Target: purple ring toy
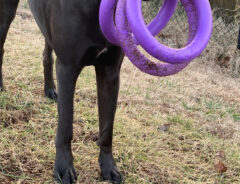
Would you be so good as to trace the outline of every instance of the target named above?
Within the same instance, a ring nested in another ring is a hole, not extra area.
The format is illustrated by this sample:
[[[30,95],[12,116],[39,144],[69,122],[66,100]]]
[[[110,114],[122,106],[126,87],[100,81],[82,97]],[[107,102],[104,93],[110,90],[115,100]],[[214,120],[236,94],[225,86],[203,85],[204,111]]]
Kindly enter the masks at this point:
[[[178,64],[186,62],[192,60],[198,56],[199,56],[206,46],[208,42],[211,35],[212,26],[211,11],[210,5],[208,0],[180,0],[188,13],[191,12],[192,15],[189,16],[190,19],[195,13],[197,16],[197,32],[194,39],[191,43],[185,47],[180,49],[174,49],[163,45],[156,40],[151,34],[146,27],[143,18],[141,8],[141,0],[127,0],[126,3],[126,11],[128,19],[128,22],[132,32],[136,39],[145,50],[151,55],[157,59],[170,63],[174,64]],[[192,3],[191,9],[189,8]]]
[[[131,32],[127,22],[126,9],[126,3],[125,5],[126,0],[120,0],[118,4],[116,12],[116,16],[117,30],[119,34],[119,38],[121,45],[121,46],[127,57],[131,60],[134,65],[142,71],[151,75],[158,76],[166,76],[175,74],[180,71],[184,69],[190,62],[187,62],[183,64],[174,64],[156,63],[151,61],[147,58],[138,50],[137,46],[134,42],[134,40]],[[188,38],[191,42],[196,33],[196,29],[192,26],[196,20],[196,16],[193,16],[191,20],[189,21],[190,25],[190,32],[191,30],[193,36]]]
[[[102,31],[104,35],[112,44],[119,45],[119,40],[118,42],[117,35],[116,26],[114,23],[114,19],[115,15],[114,14],[115,10],[118,0],[102,0],[100,5],[99,18],[100,26]],[[157,15],[150,23],[148,27],[149,32],[154,36],[156,36],[167,24],[171,18],[177,6],[178,0],[165,0],[163,5],[161,9]],[[139,43],[134,39],[137,45]]]
[[[108,40],[113,44],[120,45],[125,53],[129,58],[132,63],[142,71],[149,74],[157,76],[166,76],[174,74],[182,70],[189,64],[191,60],[198,56],[205,48],[210,38],[212,26],[212,19],[210,5],[208,0],[181,0],[182,3],[187,13],[189,25],[189,36],[187,46],[181,49],[177,49],[169,48],[159,43],[154,39],[153,35],[158,33],[158,30],[153,28],[153,24],[150,24],[147,29],[142,16],[141,5],[141,0],[102,0],[100,10],[100,25],[103,33]],[[171,64],[157,63],[153,62],[146,58],[137,48],[137,43],[140,43],[141,46],[153,56]],[[156,26],[159,30],[164,28],[172,15],[171,13],[168,17],[167,21],[163,21],[162,25],[159,22]],[[154,19],[153,23],[157,23],[158,18],[167,15],[167,11],[164,7],[165,13],[159,13],[157,17]],[[165,0],[164,3],[176,1],[174,0]],[[113,19],[113,18],[115,12],[115,18],[116,26]],[[117,4],[116,13],[115,11],[115,5]],[[148,30],[149,26],[151,30]]]

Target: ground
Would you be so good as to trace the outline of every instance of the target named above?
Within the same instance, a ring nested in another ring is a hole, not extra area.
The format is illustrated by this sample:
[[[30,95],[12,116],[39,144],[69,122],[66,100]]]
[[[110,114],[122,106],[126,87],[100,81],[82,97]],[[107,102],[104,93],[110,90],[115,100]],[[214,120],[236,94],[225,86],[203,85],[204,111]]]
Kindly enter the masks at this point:
[[[180,73],[171,77],[159,78],[142,73],[125,58],[121,73],[121,86],[115,123],[114,136],[114,154],[118,167],[124,176],[126,184],[178,184],[240,184],[240,78],[233,78],[212,62],[202,61],[203,57],[196,60]],[[36,25],[25,3],[22,2],[15,20],[11,27],[5,47],[4,65],[3,69],[4,73],[5,91],[0,94],[0,183],[34,184],[43,183],[53,183],[52,175],[55,153],[54,145],[57,122],[57,116],[56,103],[44,97],[43,88],[43,72],[42,62],[43,38]],[[76,89],[73,151],[75,158],[74,162],[78,175],[78,183],[90,184],[101,183],[99,175],[98,158],[99,149],[96,143],[98,136],[98,127],[96,89],[95,76],[93,66],[84,69],[78,80]],[[228,169],[219,169],[219,161],[225,165]]]

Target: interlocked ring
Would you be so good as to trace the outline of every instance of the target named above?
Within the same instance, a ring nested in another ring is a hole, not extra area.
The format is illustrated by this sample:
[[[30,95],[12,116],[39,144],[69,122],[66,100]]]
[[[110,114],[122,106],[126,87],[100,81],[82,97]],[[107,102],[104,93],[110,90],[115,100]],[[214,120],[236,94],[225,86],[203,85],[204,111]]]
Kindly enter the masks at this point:
[[[99,14],[100,27],[104,35],[112,44],[119,45],[119,43],[114,19],[115,15],[114,16],[116,6],[118,1],[119,0],[102,0],[101,2]],[[177,6],[178,0],[165,0],[161,9],[157,15],[151,22],[148,26],[148,29],[153,36],[156,36],[167,24],[171,18]]]
[[[113,19],[111,22],[115,31],[106,33],[106,29],[104,29],[104,24],[101,24],[101,16],[100,19],[100,25],[107,40],[109,35],[114,39],[114,43],[120,45],[133,64],[139,68],[142,71],[149,74],[159,76],[165,76],[174,74],[185,68],[191,60],[198,56],[205,48],[210,38],[212,27],[212,18],[210,6],[208,0],[181,0],[182,3],[187,13],[189,25],[189,37],[187,46],[181,49],[175,49],[167,47],[159,43],[153,36],[153,32],[146,27],[142,16],[141,7],[141,0],[111,0],[112,4],[107,0],[111,4],[107,4],[112,7],[112,14],[114,14],[116,4],[118,5],[115,14],[116,27]],[[136,40],[147,51],[153,56],[158,59],[165,62],[169,63],[171,64],[166,64],[153,62],[148,59],[137,49]],[[173,0],[167,0],[163,3],[169,2]],[[162,25],[166,25],[165,21]],[[164,27],[158,26],[162,29]],[[100,10],[100,16],[101,14],[101,8]],[[106,0],[102,0],[102,2]]]

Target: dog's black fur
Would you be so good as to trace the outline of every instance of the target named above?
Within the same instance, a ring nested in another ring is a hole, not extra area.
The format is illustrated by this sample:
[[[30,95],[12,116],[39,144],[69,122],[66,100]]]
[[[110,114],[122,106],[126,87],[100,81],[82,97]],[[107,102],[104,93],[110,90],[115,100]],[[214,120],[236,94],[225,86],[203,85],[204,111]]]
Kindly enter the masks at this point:
[[[17,7],[19,2],[19,0],[0,0],[0,91],[3,90],[3,86],[2,69],[3,60],[4,48],[3,48],[9,28],[15,16]],[[45,95],[50,98],[55,100],[57,99],[56,88],[53,79],[53,65],[52,52],[52,48],[47,44],[46,43],[43,56],[44,56],[43,62],[44,68],[44,78],[45,83],[44,87]]]
[[[123,53],[120,47],[110,44],[104,37],[101,32],[98,19],[100,0],[28,0],[33,15],[45,38],[45,46],[43,64],[44,62],[45,93],[49,98],[57,99],[58,105],[58,124],[56,142],[56,154],[54,174],[57,181],[66,184],[75,183],[77,176],[73,164],[73,158],[71,148],[71,143],[73,135],[73,101],[76,81],[81,71],[85,66],[94,65],[96,73],[99,116],[99,144],[100,148],[99,161],[102,179],[117,183],[121,183],[122,177],[115,164],[112,154],[112,146],[113,126],[119,88],[119,75],[123,57]],[[9,27],[15,16],[19,0],[0,0],[0,88],[3,88],[2,79],[2,67],[3,47]],[[57,57],[56,66],[58,86],[58,97],[56,95],[52,69],[53,64],[52,53],[53,49]]]
[[[7,34],[9,27],[15,16],[17,7],[18,5],[19,0],[11,0],[13,1],[5,0],[0,0],[0,92],[3,88],[2,71],[2,67],[4,50],[3,48]]]

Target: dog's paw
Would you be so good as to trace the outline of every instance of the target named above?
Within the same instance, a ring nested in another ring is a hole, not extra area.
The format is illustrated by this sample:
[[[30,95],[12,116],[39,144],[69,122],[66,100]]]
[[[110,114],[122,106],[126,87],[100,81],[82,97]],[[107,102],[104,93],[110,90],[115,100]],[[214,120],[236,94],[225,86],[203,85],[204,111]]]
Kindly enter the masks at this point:
[[[105,168],[101,169],[101,176],[102,180],[107,181],[114,184],[121,184],[122,182],[122,176],[120,172],[118,170],[116,166],[111,167],[113,168],[107,168],[109,169]]]
[[[62,184],[72,184],[76,183],[77,179],[77,175],[73,166],[73,165],[69,164],[71,165],[66,166],[68,165],[59,166],[55,166],[54,171],[54,177],[57,183]]]
[[[121,184],[123,180],[121,173],[119,172],[115,163],[112,157],[110,156],[100,156],[99,159],[99,164],[101,172],[101,179],[105,181],[107,181],[111,183],[117,184]]]
[[[0,92],[3,91],[3,84],[0,78]]]
[[[49,98],[55,101],[57,101],[57,93],[55,89],[46,89],[45,91],[45,95]]]

